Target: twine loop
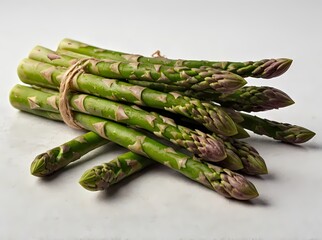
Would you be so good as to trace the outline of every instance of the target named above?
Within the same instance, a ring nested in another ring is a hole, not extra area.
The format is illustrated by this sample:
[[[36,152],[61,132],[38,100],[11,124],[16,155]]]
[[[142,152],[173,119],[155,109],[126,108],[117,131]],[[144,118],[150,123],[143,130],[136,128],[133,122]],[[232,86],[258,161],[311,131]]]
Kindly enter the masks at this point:
[[[68,68],[64,74],[61,81],[59,91],[59,109],[61,116],[63,120],[68,126],[73,128],[76,129],[83,129],[75,120],[73,116],[73,113],[70,107],[68,94],[70,93],[71,89],[71,84],[73,80],[77,80],[77,79],[81,74],[85,73],[84,69],[88,64],[91,60],[94,60],[94,58],[82,58],[77,61]]]
[[[151,54],[152,57],[157,58],[157,57],[161,58],[165,58],[165,56],[163,55],[161,55],[161,51],[160,50],[156,50],[155,52]]]

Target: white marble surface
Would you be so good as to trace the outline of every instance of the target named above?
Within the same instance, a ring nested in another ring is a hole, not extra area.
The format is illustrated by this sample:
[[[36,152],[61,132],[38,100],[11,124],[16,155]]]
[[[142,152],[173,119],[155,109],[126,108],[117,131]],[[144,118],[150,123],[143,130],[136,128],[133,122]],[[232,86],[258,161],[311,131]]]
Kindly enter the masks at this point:
[[[1,71],[0,92],[0,190],[0,239],[107,239],[111,240],[140,239],[185,239],[194,240],[209,239],[213,240],[248,239],[322,239],[322,163],[321,96],[322,48],[321,15],[322,5],[320,1],[264,1],[200,1],[193,3],[186,1],[96,1],[92,3],[88,1],[2,1],[0,3],[0,66]],[[270,173],[266,176],[250,179],[256,184],[261,197],[249,203],[228,200],[164,167],[154,167],[105,192],[87,192],[77,182],[83,171],[94,165],[112,158],[123,150],[113,144],[86,156],[83,161],[46,180],[37,179],[29,174],[29,166],[34,156],[79,134],[63,125],[18,112],[9,105],[8,96],[11,87],[19,81],[16,75],[16,67],[20,59],[25,58],[33,46],[40,44],[54,49],[63,37],[73,38],[108,48],[149,55],[157,49],[169,57],[204,59],[246,60],[276,57],[288,57],[295,60],[291,68],[284,76],[270,80],[249,80],[250,84],[271,85],[286,91],[296,102],[294,106],[276,111],[271,111],[260,115],[273,119],[305,126],[317,132],[317,136],[309,143],[296,147],[253,136],[249,141],[257,148],[266,160]]]

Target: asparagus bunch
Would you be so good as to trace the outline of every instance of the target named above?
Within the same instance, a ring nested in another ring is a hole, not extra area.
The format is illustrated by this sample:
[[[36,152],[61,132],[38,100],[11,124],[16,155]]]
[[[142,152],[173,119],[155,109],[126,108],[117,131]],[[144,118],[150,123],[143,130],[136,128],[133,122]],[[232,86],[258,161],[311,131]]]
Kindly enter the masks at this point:
[[[31,166],[31,173],[36,176],[44,177],[50,175],[78,159],[90,151],[112,141],[130,150],[126,153],[109,162],[86,171],[80,179],[80,184],[88,190],[101,190],[148,166],[156,161],[169,167],[225,196],[243,200],[247,200],[258,196],[257,190],[246,178],[232,170],[251,175],[266,174],[267,170],[265,162],[253,147],[237,138],[249,136],[245,129],[285,142],[295,144],[304,143],[314,136],[313,132],[305,128],[285,123],[280,123],[251,115],[238,111],[251,112],[264,111],[288,106],[295,103],[285,92],[272,87],[243,86],[247,83],[244,77],[268,78],[279,76],[290,67],[292,60],[283,58],[244,62],[224,62],[168,59],[161,57],[153,58],[102,49],[69,39],[63,39],[56,52],[37,45],[31,52],[28,59],[24,59],[18,66],[18,77],[25,83],[38,86],[32,88],[18,85],[13,88],[10,95],[11,104],[18,109],[53,120],[62,121],[59,111],[58,90],[68,68],[77,64],[86,71],[73,78],[70,87],[72,91],[68,99],[75,122],[89,132],[37,156]],[[144,133],[140,132],[138,127],[181,147],[191,152],[186,154],[179,152]]]
[[[243,171],[249,174],[263,174],[267,173],[265,162],[259,155],[252,153],[255,151],[249,151],[249,156],[253,156],[243,167],[244,158],[239,152],[241,143],[229,140],[225,141],[215,135],[206,134],[199,130],[195,131],[183,126],[178,125],[171,119],[155,113],[149,113],[141,109],[134,108],[130,106],[98,98],[93,96],[82,94],[72,94],[70,98],[69,104],[74,111],[96,116],[137,127],[153,133],[157,136],[162,137],[186,149],[199,158],[206,161],[215,162],[224,167],[234,170],[238,170],[243,169]],[[41,88],[33,88],[21,85],[17,85],[12,89],[11,96],[19,96],[20,98],[27,99],[30,106],[34,109],[49,111],[54,112],[59,112],[59,101],[57,92],[53,91],[47,92]],[[91,139],[96,145],[95,137],[91,135]],[[45,155],[40,155],[42,159]]]
[[[102,137],[110,140],[124,147],[137,154],[150,158],[179,172],[191,179],[200,183],[226,197],[230,197],[242,200],[252,199],[258,195],[257,191],[253,184],[241,175],[219,167],[194,160],[193,158],[185,154],[176,151],[171,147],[164,145],[153,139],[133,129],[124,126],[117,123],[81,113],[75,113],[74,116],[77,124],[87,130],[92,131],[98,134]],[[36,98],[31,98],[18,93],[13,89],[10,95],[11,103],[15,108],[38,115],[38,112],[48,111],[40,106],[46,103],[34,101]],[[60,119],[59,114],[57,110],[56,113],[46,114],[46,118],[55,115],[52,119]]]

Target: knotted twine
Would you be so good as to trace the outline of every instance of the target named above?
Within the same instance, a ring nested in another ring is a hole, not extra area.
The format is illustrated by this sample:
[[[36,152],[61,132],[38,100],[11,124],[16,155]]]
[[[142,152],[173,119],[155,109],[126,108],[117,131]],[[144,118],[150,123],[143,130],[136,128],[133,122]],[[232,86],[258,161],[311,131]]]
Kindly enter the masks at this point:
[[[80,75],[84,73],[85,73],[84,69],[88,64],[91,60],[95,60],[95,58],[84,58],[80,59],[70,66],[66,71],[63,76],[60,84],[59,93],[59,109],[61,116],[63,120],[68,126],[73,128],[76,129],[83,129],[75,120],[73,116],[73,113],[70,107],[68,96],[71,90],[71,83],[75,78],[75,82],[79,76]]]

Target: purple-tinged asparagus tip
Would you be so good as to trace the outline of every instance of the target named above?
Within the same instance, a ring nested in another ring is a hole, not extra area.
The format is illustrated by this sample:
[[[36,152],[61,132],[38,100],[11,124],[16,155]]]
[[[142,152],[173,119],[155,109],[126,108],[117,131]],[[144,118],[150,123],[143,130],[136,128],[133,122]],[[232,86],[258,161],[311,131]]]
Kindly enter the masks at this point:
[[[226,71],[219,71],[216,73],[212,75],[214,76],[212,76],[215,81],[212,83],[210,83],[210,86],[217,91],[223,93],[229,93],[234,91],[240,88],[246,84],[247,84],[247,81],[242,77],[236,74]]]
[[[285,92],[284,92],[278,89],[271,87],[262,87],[266,89],[263,92],[264,96],[267,97],[268,100],[264,102],[262,107],[267,110],[280,108],[283,107],[289,106],[295,103],[294,102]]]
[[[276,77],[281,75],[287,71],[290,67],[292,63],[293,60],[285,58],[281,58],[279,59],[272,59],[268,61],[262,66],[264,69],[263,73],[261,75],[262,78],[266,78],[267,79]]]
[[[235,198],[239,200],[249,200],[254,198],[258,196],[259,195],[254,185],[244,177],[241,175],[233,172],[227,169],[223,169],[224,173],[221,174],[223,181],[220,183],[223,184],[224,188],[231,196],[231,197]]]
[[[198,145],[199,156],[203,159],[207,161],[216,162],[220,161],[226,158],[226,152],[225,147],[222,141],[218,139],[213,138],[211,135],[207,135],[203,133],[198,130],[195,131],[199,134],[192,134],[192,139],[193,137],[194,141],[200,143],[200,145]]]

